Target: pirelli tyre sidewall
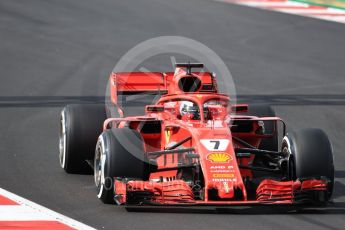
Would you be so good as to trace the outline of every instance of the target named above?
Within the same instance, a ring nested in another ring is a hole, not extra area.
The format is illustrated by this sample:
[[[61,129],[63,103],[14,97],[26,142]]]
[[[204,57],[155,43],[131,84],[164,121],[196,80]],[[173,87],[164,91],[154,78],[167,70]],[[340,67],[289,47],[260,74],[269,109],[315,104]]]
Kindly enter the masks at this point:
[[[318,129],[308,128],[290,132],[284,137],[282,144],[282,151],[290,154],[289,164],[290,168],[289,177],[294,180],[298,179],[319,178],[327,178],[328,182],[328,191],[326,201],[330,199],[333,193],[334,179],[333,149],[330,141],[324,131]]]
[[[148,168],[148,164],[145,160],[144,142],[140,133],[135,130],[125,128],[121,129],[113,129],[104,131],[99,137],[97,141],[94,164],[94,172],[95,184],[97,188],[97,197],[104,203],[110,204],[114,203],[114,180],[116,178],[124,180],[130,178],[134,180],[147,180],[149,175]],[[132,148],[128,148],[128,146],[124,146],[121,139],[126,138],[131,141]],[[140,155],[144,158],[139,158],[129,152],[129,149],[135,149],[136,155]]]

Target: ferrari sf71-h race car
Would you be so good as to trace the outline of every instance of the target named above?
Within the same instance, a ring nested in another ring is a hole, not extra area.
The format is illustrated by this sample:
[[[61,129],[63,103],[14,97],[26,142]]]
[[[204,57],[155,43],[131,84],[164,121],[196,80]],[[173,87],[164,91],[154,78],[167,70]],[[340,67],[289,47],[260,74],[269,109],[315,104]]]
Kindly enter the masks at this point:
[[[97,190],[97,196],[102,202],[123,205],[227,205],[281,204],[316,204],[323,205],[328,202],[332,194],[334,181],[334,172],[332,146],[326,134],[320,129],[306,129],[285,133],[285,123],[274,112],[271,107],[264,105],[232,104],[229,96],[218,93],[215,74],[208,72],[194,71],[193,68],[204,68],[202,63],[178,63],[174,72],[161,73],[157,72],[149,72],[111,73],[109,87],[112,106],[84,104],[66,106],[61,112],[60,147],[60,165],[68,173],[93,173]],[[142,101],[154,95],[157,101],[152,105],[144,106]]]

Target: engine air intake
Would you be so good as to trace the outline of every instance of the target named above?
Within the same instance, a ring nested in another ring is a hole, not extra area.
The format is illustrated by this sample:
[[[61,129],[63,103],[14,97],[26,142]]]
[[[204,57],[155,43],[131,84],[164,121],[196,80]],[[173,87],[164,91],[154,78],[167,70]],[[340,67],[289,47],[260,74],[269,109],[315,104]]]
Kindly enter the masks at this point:
[[[184,92],[195,92],[199,91],[199,90],[201,86],[201,81],[198,77],[190,76],[186,76],[181,78],[178,83],[178,87]]]

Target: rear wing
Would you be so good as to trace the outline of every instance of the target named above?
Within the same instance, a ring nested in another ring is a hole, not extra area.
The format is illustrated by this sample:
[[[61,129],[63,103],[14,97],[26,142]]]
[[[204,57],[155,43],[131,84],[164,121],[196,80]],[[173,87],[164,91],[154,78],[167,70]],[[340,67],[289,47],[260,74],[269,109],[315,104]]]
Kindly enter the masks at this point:
[[[178,63],[175,72],[168,72],[164,73],[158,72],[128,72],[112,73],[110,76],[110,100],[112,104],[116,106],[122,117],[123,115],[122,109],[128,110],[126,107],[141,107],[143,111],[139,110],[133,111],[132,115],[139,115],[144,112],[145,105],[154,104],[163,94],[178,94],[190,92],[209,93],[217,93],[217,87],[214,74],[207,72],[190,72],[192,67],[201,67],[202,64],[188,63],[189,64]],[[187,71],[183,69],[187,67]]]
[[[116,109],[122,118],[126,113],[126,116],[131,115],[143,115],[145,111],[145,105],[153,104],[155,100],[159,99],[161,95],[167,94],[168,90],[167,91],[168,83],[167,78],[164,73],[156,72],[125,72],[121,73],[112,73],[109,80],[110,94],[110,100],[113,105],[115,105]]]
[[[130,73],[114,73],[110,76],[110,80],[111,84],[110,83],[111,100],[114,104],[118,104],[118,95],[125,95],[146,94],[144,93],[158,95],[167,93],[167,82],[165,77],[163,73],[155,72],[132,72]]]

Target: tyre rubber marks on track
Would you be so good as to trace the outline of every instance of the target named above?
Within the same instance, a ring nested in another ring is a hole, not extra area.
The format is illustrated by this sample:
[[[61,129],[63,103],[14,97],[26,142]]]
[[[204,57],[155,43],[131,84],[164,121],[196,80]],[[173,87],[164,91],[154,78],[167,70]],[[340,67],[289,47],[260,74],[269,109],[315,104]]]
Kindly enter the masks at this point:
[[[269,10],[277,11],[285,13],[294,14],[304,16],[312,17],[320,19],[338,22],[345,23],[345,10],[338,9],[327,7],[309,5],[309,4],[291,1],[281,0],[216,0],[214,1],[224,2],[242,5],[264,9]]]
[[[94,228],[92,228],[84,224],[74,220],[61,214],[55,212],[35,203],[21,197],[5,190],[0,188],[0,230],[9,229],[49,229],[58,230],[77,229],[81,229],[90,230]]]

